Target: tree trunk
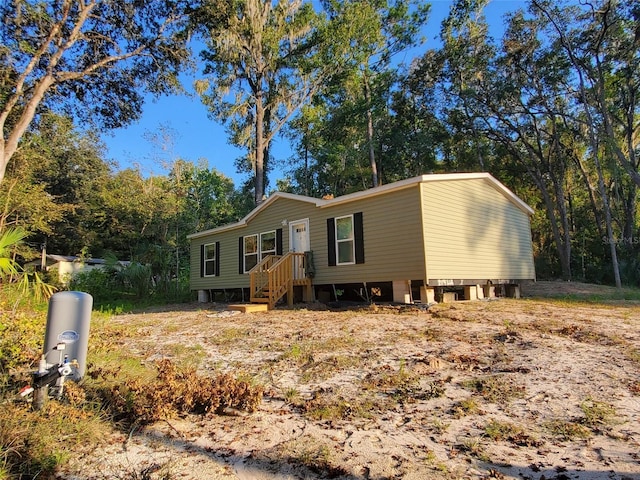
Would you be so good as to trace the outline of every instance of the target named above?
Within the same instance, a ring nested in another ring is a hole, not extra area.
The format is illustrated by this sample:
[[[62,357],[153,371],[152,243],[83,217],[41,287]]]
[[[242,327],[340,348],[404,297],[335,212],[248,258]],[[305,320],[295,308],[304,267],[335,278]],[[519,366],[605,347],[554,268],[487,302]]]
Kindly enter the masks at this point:
[[[363,75],[364,90],[365,96],[365,100],[367,111],[367,135],[369,159],[372,178],[372,187],[378,187],[378,174],[373,141],[374,134],[373,121],[373,116],[371,108],[371,95],[368,77],[367,78],[366,71]]]
[[[572,275],[571,266],[571,252],[572,248],[571,241],[571,230],[565,200],[565,195],[564,188],[562,184],[562,180],[558,181],[554,175],[552,175],[552,180],[554,187],[556,200],[555,201],[556,207],[558,211],[560,224],[562,225],[562,250],[564,251],[563,260],[567,265],[562,267],[567,273],[569,277],[567,280],[571,280]]]
[[[601,149],[596,132],[596,123],[591,113],[591,109],[587,100],[587,89],[585,85],[582,71],[576,65],[576,70],[578,74],[580,90],[580,94],[586,116],[589,142],[593,152],[596,169],[598,177],[598,186],[599,192],[602,198],[607,238],[609,244],[615,284],[618,289],[622,287],[617,254],[616,242],[613,231],[610,204],[604,180],[604,175],[599,157],[599,153]],[[605,118],[608,115],[604,114]]]
[[[264,152],[265,148],[264,135],[264,107],[262,103],[262,96],[259,92],[256,96],[255,117],[255,158],[254,171],[255,175],[254,182],[254,199],[256,206],[262,203],[264,195]]]
[[[623,231],[624,245],[627,250],[631,251],[634,244],[635,230],[636,226],[637,194],[637,187],[634,182],[628,186],[630,187],[624,202],[624,218],[625,218]]]
[[[26,104],[14,126],[10,128],[9,132],[5,132],[6,122],[12,110],[13,106],[18,101],[13,99],[3,106],[3,110],[0,114],[0,128],[2,135],[0,138],[0,185],[5,176],[7,165],[17,150],[19,142],[22,137],[27,130],[35,115],[38,106],[51,86],[55,83],[54,76],[48,75],[41,79],[36,85],[30,99]]]
[[[604,181],[604,177],[599,159],[597,157],[598,154],[596,150],[594,157],[598,174],[598,185],[602,199],[607,233],[607,237],[610,249],[611,258],[615,284],[618,289],[622,287],[617,255],[616,240],[613,231],[612,222],[612,218],[609,200]]]
[[[589,200],[596,224],[598,231],[599,237],[603,237],[605,233],[602,228],[603,222],[600,215],[597,205],[596,198],[596,191],[595,187],[591,183],[588,173],[581,159],[577,155],[573,158],[580,172],[589,195]]]
[[[6,172],[6,168],[10,159],[10,157],[5,155],[4,150],[4,141],[0,141],[0,184],[1,184],[5,176]]]
[[[550,223],[554,240],[558,254],[561,268],[561,274],[563,279],[569,281],[572,279],[571,259],[571,244],[566,242],[567,236],[562,234],[558,225],[558,220],[555,213],[555,206],[544,183],[540,188],[546,208],[547,217]]]
[[[566,233],[563,235],[558,225],[559,223],[555,211],[558,202],[565,200],[560,198],[554,203],[544,181],[544,176],[541,172],[537,172],[525,163],[524,165],[528,173],[538,188],[542,196],[546,209],[546,216],[549,221],[553,237],[560,263],[562,278],[568,281],[572,279],[571,260],[571,243],[566,241],[570,237]],[[562,225],[568,225],[567,219],[561,219]],[[561,210],[566,216],[566,208]]]

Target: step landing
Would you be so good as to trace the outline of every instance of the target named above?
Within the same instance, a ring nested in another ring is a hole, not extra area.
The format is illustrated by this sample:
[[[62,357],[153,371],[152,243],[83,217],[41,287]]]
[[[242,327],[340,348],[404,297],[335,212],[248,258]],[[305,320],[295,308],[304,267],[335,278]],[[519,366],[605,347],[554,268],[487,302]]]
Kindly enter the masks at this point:
[[[261,312],[268,311],[268,304],[231,304],[227,306],[227,310],[239,311],[245,313]]]

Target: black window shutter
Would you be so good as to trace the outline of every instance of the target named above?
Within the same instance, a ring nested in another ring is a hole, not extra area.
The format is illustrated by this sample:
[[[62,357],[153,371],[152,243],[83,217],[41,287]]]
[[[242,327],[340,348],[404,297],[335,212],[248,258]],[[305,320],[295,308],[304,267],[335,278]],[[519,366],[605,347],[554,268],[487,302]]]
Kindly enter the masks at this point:
[[[282,255],[283,253],[283,230],[284,229],[280,228],[276,230],[276,255]]]
[[[239,274],[243,274],[244,272],[244,254],[243,250],[244,244],[244,237],[240,236],[239,239]]]
[[[205,269],[205,246],[203,243],[200,247],[200,277],[204,277]]]
[[[215,276],[220,276],[220,242],[215,242]]]
[[[335,218],[327,218],[327,237],[328,259],[328,266],[336,266],[336,247],[335,224]]]
[[[364,250],[363,220],[363,216],[362,212],[354,213],[354,230],[355,252],[355,256],[356,264],[360,264],[365,263]]]

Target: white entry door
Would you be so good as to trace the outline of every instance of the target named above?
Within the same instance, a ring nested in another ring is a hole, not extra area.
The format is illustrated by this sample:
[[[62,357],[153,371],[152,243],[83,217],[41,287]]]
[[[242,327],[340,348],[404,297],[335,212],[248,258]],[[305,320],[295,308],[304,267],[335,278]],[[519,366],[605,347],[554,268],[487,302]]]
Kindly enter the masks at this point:
[[[293,252],[297,252],[302,253],[310,250],[309,227],[309,221],[307,218],[302,220],[294,221],[289,223],[290,250]]]

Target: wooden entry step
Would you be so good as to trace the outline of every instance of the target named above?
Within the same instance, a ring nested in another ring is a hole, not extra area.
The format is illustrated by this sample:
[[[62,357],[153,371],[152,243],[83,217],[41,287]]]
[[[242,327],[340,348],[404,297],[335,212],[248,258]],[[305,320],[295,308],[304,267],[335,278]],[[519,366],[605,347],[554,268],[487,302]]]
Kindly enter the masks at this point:
[[[228,305],[227,310],[239,311],[244,313],[248,313],[268,311],[268,304],[264,303],[257,304],[232,304]]]

